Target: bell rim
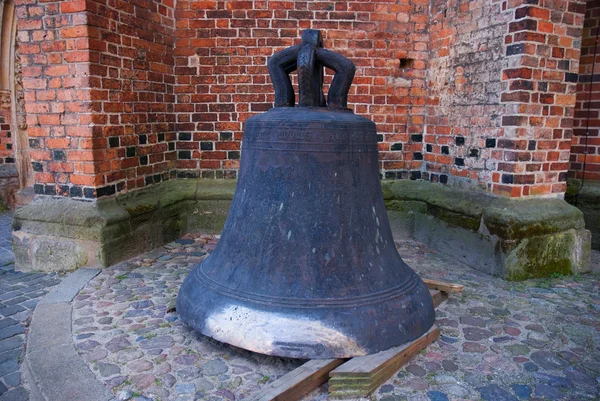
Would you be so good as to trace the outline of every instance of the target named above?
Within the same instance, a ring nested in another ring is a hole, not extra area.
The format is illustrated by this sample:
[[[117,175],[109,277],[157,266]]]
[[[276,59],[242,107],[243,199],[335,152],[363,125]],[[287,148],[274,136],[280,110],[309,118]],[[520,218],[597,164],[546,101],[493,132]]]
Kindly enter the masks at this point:
[[[259,294],[228,287],[210,278],[202,269],[204,262],[198,265],[192,273],[193,277],[201,284],[209,288],[216,293],[235,299],[252,302],[258,304],[297,309],[353,308],[366,306],[392,300],[404,296],[412,291],[422,280],[412,270],[409,278],[400,284],[382,291],[375,292],[359,296],[349,297],[325,298],[298,298],[274,296],[266,296]]]

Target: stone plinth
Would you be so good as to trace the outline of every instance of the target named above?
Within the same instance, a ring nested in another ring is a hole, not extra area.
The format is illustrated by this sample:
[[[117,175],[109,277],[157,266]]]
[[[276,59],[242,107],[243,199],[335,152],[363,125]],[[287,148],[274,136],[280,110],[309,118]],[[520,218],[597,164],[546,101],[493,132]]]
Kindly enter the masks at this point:
[[[386,203],[397,236],[409,236],[428,244],[478,270],[510,280],[521,280],[534,277],[546,277],[558,274],[568,274],[588,271],[590,264],[591,236],[585,225],[582,212],[561,199],[538,198],[534,199],[511,199],[487,196],[487,194],[439,185],[423,181],[405,181],[386,181],[383,186]]]
[[[600,182],[586,180],[582,187],[581,180],[570,180],[566,197],[567,201],[582,211],[587,229],[591,231],[592,235],[592,248],[600,251]]]
[[[582,272],[589,270],[591,234],[585,227],[584,213],[561,199],[527,199],[513,200],[422,181],[383,181],[384,196],[395,238],[414,238],[438,249],[480,271],[512,280]],[[29,205],[18,210],[15,216],[13,238],[17,269],[25,271],[54,271],[73,270],[82,266],[105,267],[162,245],[188,232],[218,233],[222,229],[235,188],[235,180],[178,179],[145,189],[108,199],[86,202],[62,198],[38,197]]]
[[[83,267],[105,267],[160,246],[179,237],[190,230],[217,234],[222,229],[235,186],[235,180],[172,180],[152,187],[112,198],[89,202],[64,198],[38,196],[28,205],[16,211],[13,224],[13,244],[17,269],[23,271],[68,271]]]

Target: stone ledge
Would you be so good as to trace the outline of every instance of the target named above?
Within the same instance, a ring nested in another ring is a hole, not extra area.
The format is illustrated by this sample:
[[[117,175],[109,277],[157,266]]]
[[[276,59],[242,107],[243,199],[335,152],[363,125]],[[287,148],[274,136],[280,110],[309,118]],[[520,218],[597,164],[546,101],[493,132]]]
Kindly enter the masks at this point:
[[[65,198],[38,196],[28,205],[16,211],[13,223],[13,248],[15,252],[16,269],[23,271],[70,271],[82,267],[105,267],[152,249],[178,238],[186,232],[199,230],[211,233],[218,233],[223,225],[236,184],[235,180],[172,180],[145,189],[97,201],[83,201]]]
[[[591,231],[592,235],[592,248],[600,251],[600,182],[589,181],[585,181],[583,188],[580,180],[569,180],[567,192],[565,198],[568,202],[578,208],[583,214],[587,229]]]
[[[484,193],[464,190],[423,181],[405,181],[383,181],[383,194],[392,220],[412,220],[412,223],[403,223],[398,235],[409,236],[450,253],[475,269],[511,280],[520,280],[535,277],[544,277],[556,274],[568,274],[588,271],[590,264],[590,233],[585,227],[582,212],[561,199],[545,198],[515,200],[490,196]]]
[[[24,363],[24,373],[31,392],[31,401],[58,400],[89,400],[108,401],[114,399],[113,395],[102,383],[97,380],[86,363],[79,355],[74,347],[72,333],[72,300],[91,278],[98,274],[99,270],[80,269],[70,275],[52,290],[55,295],[47,294],[36,308],[33,314],[27,339],[27,344]],[[56,294],[63,294],[57,298]]]
[[[452,254],[475,269],[512,280],[588,271],[590,256],[590,232],[584,228],[583,214],[562,199],[536,199],[512,200],[421,181],[396,181],[383,181],[382,185],[391,224],[396,237],[412,237]],[[134,192],[95,202],[85,202],[62,198],[38,197],[29,205],[17,211],[13,225],[13,239],[17,270],[72,270],[82,267],[104,267],[153,249],[192,231],[218,233],[222,229],[235,188],[235,180],[177,179]]]

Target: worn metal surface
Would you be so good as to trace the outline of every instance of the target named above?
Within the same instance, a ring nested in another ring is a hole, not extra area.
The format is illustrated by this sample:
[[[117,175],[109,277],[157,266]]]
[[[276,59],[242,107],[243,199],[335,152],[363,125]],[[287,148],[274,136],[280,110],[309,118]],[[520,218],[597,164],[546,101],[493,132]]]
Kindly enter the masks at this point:
[[[375,123],[346,109],[347,94],[354,72],[354,65],[344,57],[320,48],[320,35],[316,30],[303,33],[303,44],[283,51],[272,57],[269,67],[276,91],[276,108],[251,118],[246,123],[238,184],[221,239],[214,252],[187,277],[178,294],[177,311],[185,322],[201,332],[218,340],[253,351],[272,355],[303,358],[328,358],[366,355],[414,340],[429,330],[434,320],[434,309],[429,291],[423,282],[402,260],[396,250],[383,201],[379,177]],[[329,92],[326,108],[321,86],[323,65],[334,69],[336,74]],[[287,74],[298,68],[300,101],[306,107],[292,107],[295,98]]]

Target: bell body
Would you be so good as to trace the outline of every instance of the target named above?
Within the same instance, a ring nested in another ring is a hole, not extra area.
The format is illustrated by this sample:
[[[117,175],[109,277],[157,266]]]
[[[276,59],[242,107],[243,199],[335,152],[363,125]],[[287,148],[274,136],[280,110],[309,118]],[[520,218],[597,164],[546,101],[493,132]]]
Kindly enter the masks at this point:
[[[223,342],[263,354],[300,358],[334,358],[358,356],[377,352],[417,339],[433,325],[435,312],[430,294],[424,283],[403,261],[396,250],[383,201],[378,168],[377,137],[374,123],[347,110],[333,110],[325,108],[281,107],[251,118],[246,123],[237,187],[220,241],[210,256],[195,268],[182,284],[177,301],[177,310],[184,322],[206,335]]]

